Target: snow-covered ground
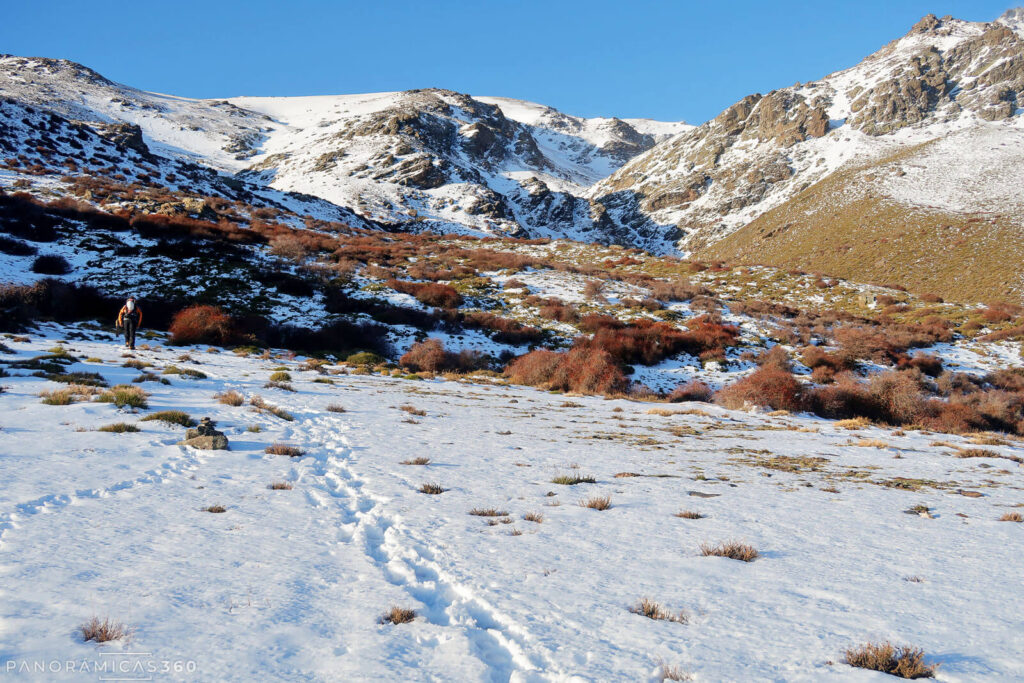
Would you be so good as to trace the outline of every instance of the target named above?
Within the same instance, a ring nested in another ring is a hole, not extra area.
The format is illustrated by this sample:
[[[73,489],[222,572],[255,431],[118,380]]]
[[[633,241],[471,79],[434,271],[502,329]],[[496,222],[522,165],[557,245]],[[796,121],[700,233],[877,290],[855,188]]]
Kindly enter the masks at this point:
[[[808,416],[739,414],[699,403],[675,406],[557,395],[518,387],[300,371],[298,359],[270,359],[158,346],[134,354],[159,370],[171,364],[201,370],[208,378],[139,383],[152,394],[148,409],[135,414],[104,403],[44,406],[37,393],[61,386],[30,375],[4,377],[0,408],[0,670],[19,680],[96,680],[97,674],[70,674],[66,664],[126,662],[127,670],[163,678],[201,680],[658,680],[662,664],[689,672],[698,680],[884,680],[841,663],[845,647],[884,638],[923,647],[942,681],[1019,680],[1024,674],[1020,525],[996,520],[1023,503],[1019,440],[983,446],[999,458],[955,458],[955,447],[975,446],[963,437],[865,428],[853,432]],[[58,341],[83,361],[69,368],[101,373],[112,385],[135,378],[114,338],[90,328],[48,326],[25,342],[2,339],[22,360],[44,353]],[[137,419],[166,408],[214,418],[231,440],[231,451],[202,452],[175,445],[184,429]],[[130,625],[132,639],[102,646],[81,642],[75,628],[94,615]],[[292,413],[293,421],[218,403],[213,394],[228,389],[262,397]],[[699,545],[744,540],[762,554],[753,564],[700,554]],[[628,610],[645,596],[687,616],[687,623],[653,621]],[[412,608],[420,615],[409,625],[380,625],[377,618],[392,604]],[[272,370],[283,365],[293,374],[294,393],[263,387]],[[263,453],[275,441],[299,446],[306,455],[297,459]],[[97,427],[119,421],[138,423],[140,433],[98,433]],[[610,495],[612,508],[599,512],[576,504],[594,495]],[[492,526],[469,510],[491,506],[509,514]],[[563,487],[550,480],[574,471],[597,482]],[[438,496],[416,490],[429,481],[448,490]],[[704,519],[676,518],[681,509],[702,512]],[[420,456],[431,458],[426,467],[400,463]],[[917,504],[929,507],[928,515],[904,513]],[[292,490],[269,490],[275,480],[291,483]],[[201,511],[212,504],[228,508],[222,515]],[[419,417],[399,409],[405,404],[427,413]],[[523,520],[526,513],[541,513],[542,523]]]

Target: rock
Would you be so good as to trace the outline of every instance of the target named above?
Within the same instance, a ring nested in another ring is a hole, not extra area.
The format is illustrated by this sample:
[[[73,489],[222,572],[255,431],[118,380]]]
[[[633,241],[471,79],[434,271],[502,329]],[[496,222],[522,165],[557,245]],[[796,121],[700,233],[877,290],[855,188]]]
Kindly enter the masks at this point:
[[[190,446],[202,450],[229,450],[228,438],[221,432],[215,429],[215,423],[208,417],[203,417],[196,428],[186,430],[186,439],[178,443],[178,445]]]
[[[119,149],[123,151],[130,149],[145,157],[150,156],[150,151],[143,138],[141,126],[135,124],[127,123],[114,123],[112,124],[97,124],[96,128],[101,135],[111,141]]]
[[[199,436],[191,438],[178,442],[178,445],[189,446],[202,450],[229,450],[228,438],[222,434],[214,436]]]

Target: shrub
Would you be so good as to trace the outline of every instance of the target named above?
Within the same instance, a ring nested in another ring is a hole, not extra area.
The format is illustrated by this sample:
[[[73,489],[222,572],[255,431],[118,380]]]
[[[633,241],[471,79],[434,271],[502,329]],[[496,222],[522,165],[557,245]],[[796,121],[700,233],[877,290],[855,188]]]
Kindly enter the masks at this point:
[[[93,641],[98,643],[102,643],[121,639],[130,635],[130,631],[126,625],[122,623],[112,621],[108,618],[101,621],[97,617],[93,617],[78,628],[84,641]]]
[[[433,495],[437,495],[443,493],[448,489],[445,489],[438,484],[434,483],[423,483],[418,490],[422,493]]]
[[[740,542],[733,541],[731,542],[725,542],[714,545],[703,543],[700,546],[702,556],[715,556],[724,557],[745,562],[751,562],[759,557],[758,551],[751,546]]]
[[[1024,517],[1018,512],[1007,512],[1002,515],[999,519],[999,521],[1010,522],[1018,522],[1016,523],[1024,522]]]
[[[254,396],[250,398],[250,405],[258,412],[268,412],[286,421],[293,421],[294,417],[289,413],[283,409],[268,403],[261,396]]]
[[[706,516],[696,511],[682,511],[674,514],[675,517],[686,519],[701,519]]]
[[[749,405],[770,407],[775,410],[800,411],[804,407],[803,385],[790,373],[775,367],[762,367],[751,374],[719,390],[714,397],[715,402],[732,409],[741,409]]]
[[[269,381],[264,384],[264,388],[274,388],[281,389],[287,391],[294,392],[295,390],[291,384],[287,382]]]
[[[230,390],[228,391],[219,393],[214,396],[219,403],[236,407],[244,404],[244,396],[239,392],[235,390]]]
[[[31,267],[31,271],[35,273],[51,275],[62,275],[70,273],[73,270],[70,264],[64,257],[57,255],[41,255],[33,260]]]
[[[383,624],[390,623],[394,625],[402,624],[411,622],[416,618],[417,614],[415,610],[396,606],[393,606],[388,610],[379,618],[378,623]]]
[[[425,305],[441,308],[455,308],[462,304],[463,300],[458,291],[451,286],[433,282],[423,283],[391,279],[386,282],[387,286],[397,291],[412,295],[419,301]]]
[[[453,369],[458,365],[458,355],[445,350],[443,342],[435,337],[415,343],[409,349],[399,360],[399,364],[414,371],[437,372]]]
[[[200,343],[225,345],[233,338],[233,320],[218,307],[207,305],[199,305],[184,309],[175,314],[169,329],[171,335],[170,344],[195,344]]]
[[[133,433],[141,431],[139,427],[130,423],[119,422],[99,427],[96,431],[114,433]]]
[[[612,508],[611,499],[609,495],[604,496],[593,496],[587,499],[580,500],[578,504],[582,507],[603,511]]]
[[[713,396],[713,392],[709,385],[702,381],[695,379],[680,385],[669,394],[667,398],[671,403],[692,401],[705,402],[711,401]]]
[[[40,392],[41,402],[46,405],[70,405],[78,400],[78,396],[69,388],[63,388],[65,389],[51,390]]]
[[[281,481],[273,482],[267,486],[271,490],[293,490],[293,485],[287,482]]]
[[[107,383],[104,377],[98,373],[94,373],[77,371],[77,372],[50,374],[46,377],[51,381],[58,382],[80,386],[103,387],[107,387]]]
[[[399,406],[399,410],[415,416],[426,416],[426,410],[418,409],[411,405],[406,404]]]
[[[846,661],[850,666],[883,672],[888,674],[907,679],[930,678],[934,676],[936,666],[924,664],[924,650],[906,646],[897,648],[888,642],[875,644],[871,643],[847,649],[844,654]]]
[[[185,427],[195,427],[197,423],[185,412],[178,410],[166,410],[149,414],[142,418],[141,421],[160,421],[170,425],[177,425]]]
[[[624,391],[628,384],[625,375],[607,351],[585,346],[575,346],[567,352],[556,352],[540,349],[516,358],[506,367],[505,374],[512,382],[556,390],[593,394],[611,393]]]
[[[657,603],[645,597],[640,600],[637,604],[630,608],[629,612],[646,617],[653,620],[664,620],[684,624],[688,622],[688,617],[685,612],[672,613],[662,607]]]
[[[470,312],[463,315],[463,323],[467,326],[480,328],[492,331],[492,337],[496,342],[515,345],[539,343],[544,337],[543,331],[536,327],[524,325],[515,320],[486,312]]]
[[[535,512],[531,512],[524,514],[523,519],[526,521],[530,521],[536,523],[543,523],[543,514]]]
[[[381,364],[385,362],[385,359],[381,356],[372,352],[364,351],[351,354],[347,357],[345,362],[350,365],[373,366]]]
[[[13,239],[4,235],[0,235],[0,253],[16,256],[29,256],[34,255],[38,252],[36,247],[19,240]]]
[[[942,360],[936,356],[929,354],[920,354],[912,357],[906,356],[901,356],[897,361],[897,367],[901,369],[908,368],[916,368],[926,375],[933,377],[937,377],[941,375],[943,371],[943,367]]]
[[[891,424],[906,424],[914,421],[925,415],[925,400],[921,393],[920,385],[907,373],[887,371],[872,376],[868,384],[868,392],[881,413],[880,417]]]
[[[335,413],[345,413],[346,409],[342,405],[338,404],[329,404],[326,408],[327,411]]]
[[[217,514],[226,512],[227,508],[219,504],[215,504],[201,509],[210,513],[217,513]]]
[[[292,379],[291,375],[287,372],[283,371],[276,371],[271,374],[269,378],[270,382],[290,382]]]
[[[148,408],[148,393],[140,388],[129,385],[115,385],[112,389],[102,392],[96,399],[101,402],[113,403],[119,408],[129,407],[136,408]]]
[[[305,451],[295,446],[288,445],[281,443],[274,443],[274,444],[265,448],[265,453],[273,455],[279,455],[293,457],[300,457],[304,455]]]

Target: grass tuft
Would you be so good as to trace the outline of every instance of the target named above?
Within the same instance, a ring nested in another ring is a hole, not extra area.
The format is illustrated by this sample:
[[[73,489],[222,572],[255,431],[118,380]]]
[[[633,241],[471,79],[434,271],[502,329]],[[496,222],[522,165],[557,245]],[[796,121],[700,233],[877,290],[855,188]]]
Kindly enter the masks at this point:
[[[1008,522],[1018,522],[1016,523],[1024,522],[1024,517],[1018,512],[1007,512],[1002,515],[999,519],[999,521]]]
[[[402,411],[407,413],[411,415],[420,416],[426,416],[426,411],[418,409],[411,405],[402,405],[398,407]]]
[[[392,606],[379,618],[378,623],[383,624],[389,623],[395,625],[397,625],[411,622],[416,618],[417,614],[415,610],[396,606]]]
[[[84,641],[93,641],[98,643],[102,643],[121,639],[127,637],[130,633],[128,627],[122,623],[112,621],[108,618],[101,621],[98,617],[93,617],[78,628]]]
[[[438,484],[434,483],[423,483],[418,490],[422,493],[433,495],[437,495],[442,493],[446,491],[443,487]]]
[[[119,422],[101,426],[96,430],[100,432],[119,433],[133,433],[141,431],[139,427],[131,423]]]
[[[576,473],[560,475],[552,479],[551,483],[563,485],[574,485],[584,483],[596,483],[596,479],[591,476],[583,475]]]
[[[418,457],[401,461],[401,465],[429,465],[431,462],[431,458],[423,456]]]
[[[235,390],[231,390],[215,394],[215,397],[219,403],[235,407],[243,405],[245,401],[244,396],[239,392]]]
[[[304,455],[305,451],[298,447],[280,443],[274,443],[274,444],[265,448],[265,453],[273,455],[278,455],[294,457],[300,457]]]
[[[337,413],[345,413],[346,409],[339,404],[329,404],[326,409],[330,412]]]
[[[732,541],[712,545],[704,543],[700,545],[701,554],[704,556],[715,556],[724,557],[745,562],[751,562],[758,558],[759,554],[757,550],[751,546],[740,542]]]
[[[96,399],[101,402],[113,403],[119,408],[130,407],[143,409],[148,408],[148,393],[139,387],[135,387],[130,385],[121,384],[101,393]]]
[[[686,613],[682,611],[675,613],[670,612],[657,603],[645,597],[640,600],[637,604],[630,608],[630,612],[646,617],[653,620],[662,620],[685,624],[688,623],[688,617]]]
[[[140,419],[143,421],[159,421],[169,425],[177,425],[185,427],[195,427],[197,422],[191,418],[188,414],[183,411],[177,410],[165,410],[152,413]]]
[[[705,517],[703,514],[695,511],[681,511],[673,515],[679,518],[688,519],[701,519]]]
[[[603,496],[595,496],[579,501],[580,506],[601,511],[609,509],[612,507],[610,496],[607,495]]]
[[[908,679],[933,678],[937,666],[924,664],[924,653],[921,649],[907,646],[897,647],[888,642],[882,643],[868,643],[864,645],[847,649],[844,654],[846,661],[850,666],[883,672],[895,676]]]
[[[271,490],[292,490],[293,488],[292,484],[282,481],[278,481],[270,483],[267,487]]]
[[[221,505],[212,505],[202,509],[204,511],[211,513],[222,513],[226,512],[226,508]]]
[[[509,515],[508,511],[503,510],[499,510],[495,508],[474,508],[468,513],[471,515],[485,517],[503,517]]]

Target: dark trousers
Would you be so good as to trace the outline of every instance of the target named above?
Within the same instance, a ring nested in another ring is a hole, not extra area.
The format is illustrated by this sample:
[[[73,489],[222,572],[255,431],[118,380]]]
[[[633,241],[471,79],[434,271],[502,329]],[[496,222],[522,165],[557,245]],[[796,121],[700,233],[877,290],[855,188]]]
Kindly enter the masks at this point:
[[[135,348],[135,339],[137,327],[137,323],[131,316],[126,316],[123,321],[125,341],[127,346],[131,348]]]

